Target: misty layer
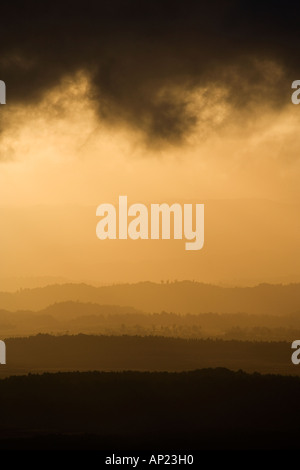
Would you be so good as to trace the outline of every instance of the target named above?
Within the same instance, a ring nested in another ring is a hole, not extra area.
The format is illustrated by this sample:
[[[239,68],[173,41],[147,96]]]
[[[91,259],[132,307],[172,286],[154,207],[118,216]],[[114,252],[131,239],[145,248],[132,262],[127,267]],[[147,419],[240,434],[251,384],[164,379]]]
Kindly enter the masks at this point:
[[[146,2],[113,0],[109,1],[77,3],[67,1],[63,3],[30,1],[21,9],[7,2],[1,6],[1,15],[5,20],[1,26],[0,41],[0,63],[1,77],[7,84],[10,103],[33,103],[39,101],[45,92],[59,83],[64,76],[71,76],[81,70],[89,75],[91,82],[90,96],[100,116],[110,124],[128,125],[143,132],[149,142],[160,144],[164,142],[180,143],[184,138],[203,118],[200,110],[191,101],[195,90],[202,89],[201,102],[211,102],[217,89],[225,88],[227,100],[238,109],[252,109],[253,105],[263,102],[278,106],[290,103],[290,83],[298,78],[300,65],[296,38],[298,29],[299,4],[291,1],[288,6],[282,1],[272,2],[272,9],[257,2],[213,1],[205,5],[201,2],[164,1]]]

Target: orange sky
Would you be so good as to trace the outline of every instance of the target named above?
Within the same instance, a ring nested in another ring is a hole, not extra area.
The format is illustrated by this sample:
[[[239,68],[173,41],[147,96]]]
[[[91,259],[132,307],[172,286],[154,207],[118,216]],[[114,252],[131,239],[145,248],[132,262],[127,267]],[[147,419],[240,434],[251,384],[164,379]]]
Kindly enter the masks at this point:
[[[0,253],[1,259],[0,278],[54,276],[62,276],[68,279],[104,282],[173,279],[196,279],[209,282],[238,283],[269,281],[274,282],[300,280],[299,261],[299,224],[297,220],[300,202],[299,163],[300,139],[299,135],[300,109],[289,102],[280,111],[258,104],[249,115],[232,109],[226,97],[226,89],[189,91],[190,106],[199,107],[199,124],[181,145],[148,146],[139,132],[121,125],[110,126],[99,119],[89,98],[89,79],[83,72],[75,76],[64,80],[60,86],[48,92],[39,104],[0,107],[7,126],[1,136],[0,188],[2,227]],[[117,203],[119,195],[127,195],[129,203],[181,202],[191,201],[206,204],[205,219],[206,223],[205,248],[198,253],[186,253],[182,241],[119,241],[100,241],[95,238],[96,207],[103,202]],[[175,89],[174,93],[185,93]]]

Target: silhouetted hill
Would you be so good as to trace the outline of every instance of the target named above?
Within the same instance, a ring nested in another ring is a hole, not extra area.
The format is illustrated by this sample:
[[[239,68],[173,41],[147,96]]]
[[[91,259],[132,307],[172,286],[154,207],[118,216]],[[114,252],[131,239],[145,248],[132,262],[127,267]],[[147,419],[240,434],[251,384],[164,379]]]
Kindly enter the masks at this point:
[[[85,284],[73,284],[55,285],[34,289],[26,289],[13,293],[0,293],[0,308],[10,310],[40,310],[56,302],[74,301],[96,303],[104,305],[111,305],[130,306],[148,312],[165,311],[179,313],[204,313],[208,312],[229,313],[245,312],[255,314],[262,314],[283,315],[300,311],[300,284],[280,285],[261,284],[255,287],[243,288],[239,287],[233,288],[216,286],[189,281],[166,283],[159,284],[147,282],[96,287],[89,286]]]
[[[199,314],[180,314],[167,312],[153,313],[146,313],[130,307],[117,306],[67,301],[54,304],[36,312],[25,310],[13,312],[6,310],[0,310],[0,331],[2,336],[26,336],[41,333],[64,334],[76,334],[80,333],[110,335],[138,335],[142,336],[155,335],[170,337],[197,338],[205,338],[212,337],[243,340],[276,341],[292,341],[300,336],[300,314],[284,315],[254,315],[242,313],[224,314],[213,313]]]
[[[0,425],[0,448],[18,448],[93,447],[101,450],[142,449],[193,449],[256,449],[299,448],[299,424],[297,418],[299,411],[300,379],[296,377],[286,377],[274,375],[247,374],[241,371],[235,373],[225,369],[206,369],[185,373],[140,373],[136,372],[106,373],[91,372],[85,373],[63,373],[12,377],[0,381],[1,420]]]
[[[7,365],[0,366],[0,376],[4,376],[23,373],[51,371],[124,370],[161,371],[181,371],[207,367],[225,367],[235,370],[242,369],[249,372],[257,371],[265,373],[300,374],[300,366],[293,365],[291,361],[291,344],[286,342],[252,342],[213,340],[189,340],[177,338],[128,336],[94,336],[81,334],[74,336],[53,336],[40,334],[36,336],[27,338],[12,338],[6,340],[7,355]]]
[[[20,310],[13,312],[6,310],[0,310],[0,331],[7,336],[38,334],[42,332],[47,333],[51,332],[60,333],[70,331],[73,333],[86,332],[101,333],[101,328],[110,327],[112,323],[121,325],[127,317],[138,319],[145,314],[131,307],[125,307],[114,305],[104,305],[67,301],[50,305],[40,311]],[[113,319],[112,322],[108,322],[109,317]]]

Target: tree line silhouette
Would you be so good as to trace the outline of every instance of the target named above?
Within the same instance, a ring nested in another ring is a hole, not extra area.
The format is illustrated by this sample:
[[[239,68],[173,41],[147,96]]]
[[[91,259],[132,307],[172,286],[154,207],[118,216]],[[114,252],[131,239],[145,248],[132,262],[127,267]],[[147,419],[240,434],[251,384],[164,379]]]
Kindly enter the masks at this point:
[[[296,375],[300,373],[300,368],[291,363],[291,344],[286,342],[256,342],[229,340],[168,338],[157,336],[123,336],[69,335],[55,336],[41,334],[26,338],[10,338],[6,340],[7,358],[7,365],[0,368],[0,377],[31,372],[55,371],[122,370],[165,371],[183,371],[206,367],[225,367],[235,370],[241,369],[252,372],[291,374]]]
[[[0,327],[2,335],[11,336],[30,335],[40,333],[50,333],[59,334],[66,333],[75,334],[79,333],[113,335],[139,335],[143,336],[152,335],[171,337],[194,338],[206,338],[211,337],[231,339],[273,341],[291,341],[300,336],[300,313],[281,315],[258,315],[243,313],[224,313],[180,314],[172,312],[146,313],[127,306],[107,305],[67,301],[50,305],[43,309],[36,312],[23,310],[13,312],[5,310],[0,310]]]

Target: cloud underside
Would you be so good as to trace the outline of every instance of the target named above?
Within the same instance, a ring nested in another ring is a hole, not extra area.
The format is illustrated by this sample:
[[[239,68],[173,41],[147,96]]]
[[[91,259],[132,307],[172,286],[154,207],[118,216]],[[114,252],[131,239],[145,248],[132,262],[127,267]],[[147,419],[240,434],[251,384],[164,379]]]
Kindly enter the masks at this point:
[[[223,99],[235,110],[250,111],[263,103],[273,107],[281,107],[290,102],[291,82],[300,78],[300,66],[298,40],[298,22],[300,7],[296,2],[275,1],[271,4],[246,1],[211,1],[207,2],[159,1],[148,2],[121,0],[89,2],[38,2],[28,1],[22,9],[7,2],[1,6],[0,65],[1,78],[7,83],[7,103],[30,104],[39,102],[45,93],[59,84],[63,78],[84,71],[90,78],[88,93],[100,116],[110,124],[125,124],[142,132],[148,142],[153,144],[180,143],[193,129],[201,118],[201,107],[215,101],[220,90]],[[192,102],[198,90],[202,90],[196,107]]]

